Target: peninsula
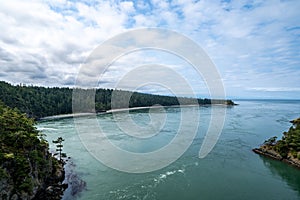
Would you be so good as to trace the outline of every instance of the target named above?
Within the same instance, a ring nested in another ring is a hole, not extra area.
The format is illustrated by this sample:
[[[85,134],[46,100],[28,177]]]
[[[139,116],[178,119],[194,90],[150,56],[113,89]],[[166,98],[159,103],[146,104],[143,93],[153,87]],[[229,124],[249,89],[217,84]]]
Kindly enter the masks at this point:
[[[38,119],[50,116],[70,114],[73,114],[72,103],[73,88],[46,87],[34,86],[29,86],[21,84],[19,85],[13,85],[0,80],[0,100],[6,105],[12,108],[16,108],[22,112],[27,114],[28,117]],[[86,113],[94,113],[105,112],[114,109],[134,108],[141,107],[147,107],[159,104],[159,105],[164,106],[189,105],[197,103],[200,105],[205,105],[220,104],[228,106],[236,105],[232,100],[220,99],[194,98],[169,96],[149,94],[129,91],[106,89],[99,88],[97,89],[81,89],[75,88],[83,94],[82,96],[86,98],[81,100],[85,102],[88,98],[95,103],[94,108],[88,107],[80,111]],[[113,95],[117,96],[117,101],[115,106],[111,106],[112,98]],[[96,95],[91,96],[92,91]],[[129,102],[125,102],[128,97]],[[81,104],[85,106],[85,103]]]
[[[291,126],[287,132],[284,132],[282,138],[278,141],[276,136],[269,139],[264,142],[263,145],[258,148],[254,148],[253,151],[258,154],[272,158],[278,160],[285,162],[298,168],[300,168],[300,118],[290,121],[293,125]]]

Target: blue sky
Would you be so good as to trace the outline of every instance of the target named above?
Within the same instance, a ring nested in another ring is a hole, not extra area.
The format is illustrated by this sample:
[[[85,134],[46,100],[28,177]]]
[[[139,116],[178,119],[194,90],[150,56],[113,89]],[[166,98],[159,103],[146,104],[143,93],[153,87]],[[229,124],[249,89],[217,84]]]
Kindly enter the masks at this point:
[[[279,0],[259,1],[243,0],[229,1],[187,0],[167,1],[161,0],[137,1],[121,1],[53,0],[39,1],[35,0],[23,1],[10,0],[1,2],[0,11],[0,79],[14,84],[21,83],[46,86],[73,86],[81,64],[99,44],[112,37],[125,31],[145,27],[156,27],[174,30],[192,39],[202,47],[216,65],[222,78],[226,93],[228,98],[281,98],[285,99],[300,98],[300,1]],[[166,64],[178,69],[179,73],[196,85],[195,89],[200,96],[208,96],[204,83],[196,79],[187,65],[169,55],[139,52],[126,58],[120,59],[104,77],[102,87],[110,87],[122,73],[126,73],[134,61],[135,65],[154,62],[156,63],[169,60]],[[156,92],[157,88],[145,87],[143,91]]]

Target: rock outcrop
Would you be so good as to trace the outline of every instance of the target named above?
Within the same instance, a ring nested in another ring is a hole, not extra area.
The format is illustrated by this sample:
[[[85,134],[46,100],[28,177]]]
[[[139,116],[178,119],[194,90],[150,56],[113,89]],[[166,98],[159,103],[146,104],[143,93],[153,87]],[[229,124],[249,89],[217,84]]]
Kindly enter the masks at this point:
[[[269,139],[265,141],[263,145],[258,148],[253,149],[254,152],[261,155],[285,162],[296,167],[300,168],[300,118],[290,121],[293,125],[291,126],[287,132],[284,132],[282,138],[278,141],[276,136]]]
[[[62,192],[66,187],[66,185],[62,184],[65,176],[64,169],[64,163],[53,157],[51,153],[49,153],[49,146],[47,142],[39,133],[34,126],[34,121],[27,118],[25,114],[21,114],[18,110],[9,108],[0,102],[0,200],[22,200],[41,199],[45,200],[50,199],[61,199]],[[55,198],[50,197],[55,195]]]

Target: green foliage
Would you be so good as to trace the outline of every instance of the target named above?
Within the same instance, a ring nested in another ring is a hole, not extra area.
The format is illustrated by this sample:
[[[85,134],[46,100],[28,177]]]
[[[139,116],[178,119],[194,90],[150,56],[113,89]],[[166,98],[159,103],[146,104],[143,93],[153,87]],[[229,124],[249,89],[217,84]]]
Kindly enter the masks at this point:
[[[0,180],[4,178],[8,178],[8,175],[5,169],[1,167],[0,168]]]
[[[0,99],[7,105],[13,108],[18,108],[22,113],[26,113],[29,117],[38,118],[55,115],[72,113],[72,99],[73,89],[67,88],[50,88],[20,85],[14,86],[0,80]],[[169,106],[182,104],[186,105],[195,104],[195,102],[201,105],[208,104],[215,104],[236,105],[230,100],[222,100],[200,99],[185,98],[183,97],[178,98],[170,96],[153,95],[126,91],[106,89],[95,89],[95,96],[91,96],[90,90],[81,89],[77,89],[82,95],[83,99],[78,99],[82,106],[85,106],[82,111],[89,112],[93,111],[100,112],[106,111],[112,108],[142,107],[147,106],[151,106],[157,104],[164,106]],[[86,105],[87,99],[95,101],[95,108],[91,110],[92,105]],[[114,100],[116,100],[115,104],[111,106],[111,99],[114,94],[115,96]],[[128,103],[128,98],[129,100],[129,106]]]
[[[293,158],[297,158],[297,152],[293,150],[292,152],[291,150],[291,156],[292,154]]]
[[[264,142],[264,145],[274,145],[276,142],[277,136],[273,136],[275,137],[272,137]]]
[[[0,82],[0,99],[7,105],[12,108],[18,108],[22,113],[26,113],[29,117],[40,118],[46,116],[71,113],[72,109],[72,90],[68,88],[50,88],[31,86],[26,86],[22,85],[14,86],[4,82]]]
[[[32,180],[37,177],[40,181],[45,179],[44,175],[50,176],[53,169],[49,166],[51,157],[48,151],[48,144],[39,139],[39,134],[34,126],[34,120],[27,118],[25,114],[21,114],[17,109],[12,109],[6,106],[0,101],[0,179],[9,178],[13,185],[14,190],[17,194],[26,193],[31,194],[37,183]],[[38,175],[38,177],[34,176]]]
[[[288,154],[289,151],[288,146],[285,141],[281,140],[279,140],[276,144],[274,148],[274,150],[275,150],[284,158],[286,158]]]
[[[3,156],[5,159],[14,159],[14,154],[12,153],[4,153]]]
[[[31,178],[28,177],[27,176],[21,184],[20,183],[19,190],[29,192],[27,193],[31,194],[33,193],[33,189],[34,185]]]
[[[284,132],[283,135],[282,139],[277,141],[277,142],[273,139],[276,137],[271,138],[264,143],[267,145],[274,145],[274,147],[273,149],[279,153],[283,158],[286,158],[287,157],[289,153],[295,158],[298,158],[299,160],[300,150],[300,118],[299,118],[292,121],[290,122],[294,125],[289,128],[288,132]]]

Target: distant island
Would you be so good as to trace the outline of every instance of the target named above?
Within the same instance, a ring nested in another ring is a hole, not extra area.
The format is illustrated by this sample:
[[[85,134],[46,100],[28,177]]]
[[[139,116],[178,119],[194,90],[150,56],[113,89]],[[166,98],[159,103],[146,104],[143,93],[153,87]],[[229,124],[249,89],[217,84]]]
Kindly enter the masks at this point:
[[[72,106],[72,100],[73,88],[67,88],[30,86],[19,84],[21,85],[12,85],[3,81],[0,81],[0,100],[4,102],[4,104],[10,107],[19,109],[22,113],[26,113],[28,117],[38,119],[49,116],[68,114],[73,113]],[[94,89],[95,93],[95,104],[95,108],[92,110],[86,110],[86,112],[105,112],[112,109],[111,102],[111,98],[113,91],[118,93],[118,96],[122,97],[123,96],[130,97],[130,101],[128,107],[122,107],[120,103],[119,109],[125,108],[146,107],[152,106],[158,104],[164,106],[171,106],[183,104],[186,105],[191,105],[196,101],[200,105],[204,105],[219,104],[231,106],[236,105],[232,100],[214,99],[201,98],[195,99],[184,97],[180,97],[157,95],[134,92],[108,89]],[[84,93],[90,91],[86,89],[80,89]]]
[[[261,155],[285,162],[294,166],[300,168],[300,118],[291,121],[292,125],[287,132],[284,132],[282,138],[278,141],[276,136],[275,136],[267,140],[263,143],[263,145],[258,148],[253,149],[254,152]]]

